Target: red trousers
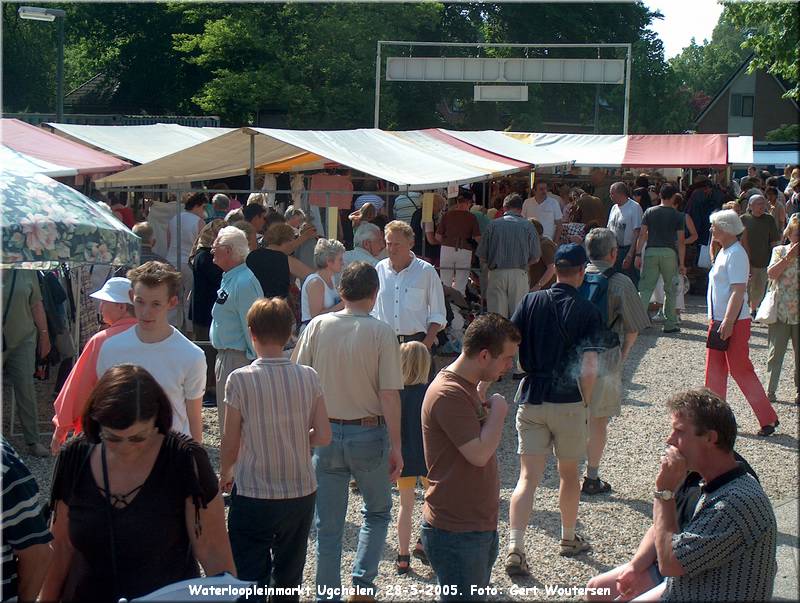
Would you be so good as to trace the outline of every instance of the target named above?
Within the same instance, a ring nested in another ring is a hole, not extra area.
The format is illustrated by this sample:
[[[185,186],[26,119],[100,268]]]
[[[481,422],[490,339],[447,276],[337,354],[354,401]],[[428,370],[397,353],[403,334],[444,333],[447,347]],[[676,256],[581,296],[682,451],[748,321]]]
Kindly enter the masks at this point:
[[[751,319],[736,320],[732,334],[729,340],[729,346],[726,352],[707,348],[706,353],[705,385],[724,400],[726,399],[728,374],[732,376],[753,410],[761,427],[773,424],[777,419],[777,415],[771,404],[763,387],[756,374],[749,356],[749,340],[751,333]]]

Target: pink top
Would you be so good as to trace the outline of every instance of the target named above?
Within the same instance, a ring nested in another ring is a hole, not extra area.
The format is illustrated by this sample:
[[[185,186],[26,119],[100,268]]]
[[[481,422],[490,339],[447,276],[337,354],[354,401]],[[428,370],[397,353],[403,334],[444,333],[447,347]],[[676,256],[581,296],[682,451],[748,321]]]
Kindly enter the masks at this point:
[[[55,426],[55,436],[61,444],[66,440],[69,430],[73,430],[76,434],[82,431],[81,419],[85,404],[98,380],[97,373],[97,363],[101,347],[106,340],[111,337],[127,330],[137,323],[137,319],[133,317],[125,317],[92,337],[87,343],[76,364],[71,371],[59,394],[54,403],[55,414],[52,420]]]

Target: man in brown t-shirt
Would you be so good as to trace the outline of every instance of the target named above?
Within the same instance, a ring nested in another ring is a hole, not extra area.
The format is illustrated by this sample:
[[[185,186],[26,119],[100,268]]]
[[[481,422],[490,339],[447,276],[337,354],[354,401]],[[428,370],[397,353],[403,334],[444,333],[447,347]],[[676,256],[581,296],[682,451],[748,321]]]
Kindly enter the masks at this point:
[[[444,214],[437,228],[436,239],[441,245],[440,262],[440,275],[444,286],[453,287],[465,295],[466,285],[472,262],[473,246],[473,241],[478,242],[481,236],[478,220],[469,210],[471,199],[465,196],[459,196],[456,200],[456,204]]]
[[[498,393],[486,398],[488,386],[511,368],[521,338],[517,329],[511,322],[497,314],[488,314],[476,318],[465,331],[461,355],[448,367],[439,373],[427,390],[422,410],[423,441],[430,485],[426,493],[423,511],[422,538],[425,550],[442,589],[441,600],[474,600],[483,598],[480,589],[488,585],[493,565],[498,553],[497,529],[500,487],[495,453],[500,442],[508,404]]]
[[[540,237],[541,255],[537,262],[528,266],[528,273],[529,277],[530,291],[537,291],[548,288],[556,282],[554,258],[557,246],[554,242],[543,235],[543,228],[540,222],[534,218],[529,219],[536,229]]]

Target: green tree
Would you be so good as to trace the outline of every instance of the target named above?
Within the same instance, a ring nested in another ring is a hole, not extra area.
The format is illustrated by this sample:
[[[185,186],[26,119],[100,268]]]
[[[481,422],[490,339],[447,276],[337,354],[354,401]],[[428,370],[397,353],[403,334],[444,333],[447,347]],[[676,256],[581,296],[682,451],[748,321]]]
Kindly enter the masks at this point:
[[[786,95],[800,100],[800,5],[796,2],[749,2],[737,3],[725,1],[725,12],[731,23],[747,34],[743,46],[756,54],[749,70],[763,69],[789,82],[793,86]]]
[[[800,124],[782,124],[781,127],[777,128],[766,133],[766,140],[773,142],[783,142],[781,141],[797,142],[800,138]]]

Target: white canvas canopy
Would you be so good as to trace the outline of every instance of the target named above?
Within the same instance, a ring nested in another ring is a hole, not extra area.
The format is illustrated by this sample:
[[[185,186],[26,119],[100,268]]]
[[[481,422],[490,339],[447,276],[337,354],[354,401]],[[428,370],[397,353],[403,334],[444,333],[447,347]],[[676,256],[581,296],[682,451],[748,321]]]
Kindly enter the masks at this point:
[[[115,187],[166,184],[215,179],[245,174],[252,166],[257,167],[295,160],[299,163],[322,158],[388,181],[411,190],[420,190],[442,187],[455,183],[468,183],[531,168],[529,164],[500,157],[490,156],[477,149],[472,153],[450,147],[434,139],[415,142],[416,136],[366,129],[339,131],[309,131],[251,128],[241,128],[218,137],[138,167],[98,180],[98,186]]]
[[[491,152],[495,154],[521,161],[537,166],[544,167],[572,164],[575,158],[566,153],[562,149],[545,146],[541,147],[527,143],[499,131],[490,130],[480,131],[457,131],[441,129],[439,131],[449,136],[468,144]]]
[[[232,128],[198,127],[189,127],[176,124],[162,124],[118,126],[83,125],[48,123],[47,125],[66,137],[110,153],[124,159],[141,164],[147,163],[232,131]]]

